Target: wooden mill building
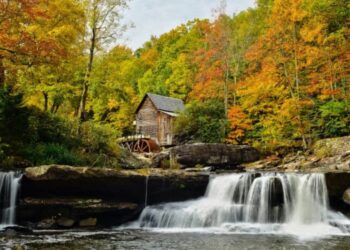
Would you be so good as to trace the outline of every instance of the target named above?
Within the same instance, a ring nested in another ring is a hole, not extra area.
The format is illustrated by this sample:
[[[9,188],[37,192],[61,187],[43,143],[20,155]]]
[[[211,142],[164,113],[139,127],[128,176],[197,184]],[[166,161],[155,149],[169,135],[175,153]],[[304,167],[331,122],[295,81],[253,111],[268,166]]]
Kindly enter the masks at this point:
[[[183,111],[185,108],[184,104],[182,100],[170,97],[147,93],[142,100],[138,107],[136,111],[136,133],[149,138],[156,142],[160,146],[169,146],[174,145],[173,130],[173,123],[174,119],[178,116],[179,112]]]

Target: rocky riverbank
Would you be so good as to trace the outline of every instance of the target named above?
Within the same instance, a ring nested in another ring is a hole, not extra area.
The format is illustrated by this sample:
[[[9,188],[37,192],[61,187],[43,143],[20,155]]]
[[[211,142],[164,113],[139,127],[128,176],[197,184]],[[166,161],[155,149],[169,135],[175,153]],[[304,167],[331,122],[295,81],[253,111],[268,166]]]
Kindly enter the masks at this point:
[[[245,169],[250,169],[268,171],[281,171],[294,172],[298,171],[307,172],[350,172],[350,136],[344,137],[325,139],[317,141],[310,151],[305,152],[307,153],[300,152],[282,157],[272,156],[265,159],[244,165]]]
[[[220,144],[200,144],[186,145],[173,148],[167,153],[162,153],[153,160],[153,168],[134,170],[119,170],[104,168],[77,167],[54,165],[26,168],[22,179],[20,201],[17,213],[18,223],[38,228],[101,227],[118,225],[136,219],[146,205],[195,199],[204,195],[211,174],[218,173],[222,171],[255,171],[259,177],[259,172],[321,172],[325,175],[331,207],[350,215],[350,143],[345,143],[349,138],[338,139],[334,141],[322,141],[316,144],[313,151],[307,154],[300,153],[281,158],[275,156],[249,163],[259,158],[259,153],[251,147]],[[162,169],[164,162],[171,162],[178,169]],[[341,149],[335,147],[342,144]]]

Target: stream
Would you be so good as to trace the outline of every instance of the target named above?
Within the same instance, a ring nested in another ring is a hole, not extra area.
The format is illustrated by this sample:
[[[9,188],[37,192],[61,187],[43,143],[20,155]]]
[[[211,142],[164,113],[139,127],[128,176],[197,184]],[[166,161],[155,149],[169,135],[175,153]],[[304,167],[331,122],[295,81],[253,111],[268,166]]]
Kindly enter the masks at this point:
[[[10,230],[0,233],[0,249],[153,249],[213,249],[217,250],[228,249],[350,249],[350,220],[340,212],[334,211],[329,207],[328,194],[324,174],[318,173],[309,174],[291,173],[233,173],[235,174],[213,175],[210,180],[205,195],[198,199],[146,206],[136,221],[117,227],[101,230],[35,230],[31,233],[18,233]],[[16,198],[20,185],[20,176],[13,173],[1,173],[0,178],[0,192],[2,215],[2,227],[15,224]],[[145,201],[146,205],[148,194],[146,180]]]

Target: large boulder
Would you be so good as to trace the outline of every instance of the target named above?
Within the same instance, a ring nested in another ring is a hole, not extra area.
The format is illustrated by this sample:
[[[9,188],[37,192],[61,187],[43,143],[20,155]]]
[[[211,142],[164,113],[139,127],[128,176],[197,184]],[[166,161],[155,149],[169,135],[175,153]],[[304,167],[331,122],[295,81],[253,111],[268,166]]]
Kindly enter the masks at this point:
[[[182,168],[190,167],[194,167],[197,165],[207,166],[211,166],[215,168],[233,168],[243,163],[251,162],[255,161],[259,159],[259,152],[255,149],[249,146],[245,145],[235,145],[215,143],[196,143],[194,144],[187,144],[175,147],[170,150],[170,161],[173,166],[179,166]]]
[[[346,190],[345,191],[343,195],[343,200],[346,204],[350,205],[350,187]]]
[[[331,156],[342,155],[346,153],[346,152],[350,152],[350,136],[345,136],[347,137],[342,137],[323,139],[316,142],[313,148],[314,153],[318,156],[321,157],[327,157]]]

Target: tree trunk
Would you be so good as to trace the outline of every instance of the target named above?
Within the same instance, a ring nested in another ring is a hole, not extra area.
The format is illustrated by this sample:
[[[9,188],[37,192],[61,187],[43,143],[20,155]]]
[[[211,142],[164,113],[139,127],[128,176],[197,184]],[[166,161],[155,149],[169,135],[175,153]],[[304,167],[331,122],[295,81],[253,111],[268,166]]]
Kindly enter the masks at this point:
[[[5,83],[5,69],[3,63],[3,59],[4,58],[0,57],[0,87],[4,87]]]
[[[54,114],[57,113],[58,109],[60,105],[60,102],[54,101],[51,107],[50,112]]]
[[[233,101],[233,105],[236,106],[237,104],[237,84],[238,72],[239,68],[237,60],[235,63],[234,81],[234,91],[233,95],[234,93],[233,99],[234,97]]]
[[[42,93],[44,97],[44,111],[47,112],[48,108],[48,93],[46,92],[42,92]]]
[[[307,149],[307,142],[304,129],[304,125],[301,114],[300,99],[300,87],[299,68],[298,58],[297,49],[297,34],[296,23],[294,23],[293,26],[293,44],[294,50],[293,48],[294,54],[294,66],[296,95],[298,103],[297,102],[299,126],[301,130],[301,134],[303,147],[305,149]]]
[[[78,116],[81,121],[85,121],[86,117],[86,113],[85,108],[86,110],[86,104],[88,93],[88,83],[85,79],[83,83],[83,88],[81,98],[78,112]]]
[[[228,116],[228,85],[229,69],[228,60],[225,60],[225,72],[224,89],[224,101],[225,115],[226,119]]]
[[[57,113],[59,108],[61,105],[61,103],[59,102],[55,102],[51,107],[51,111],[50,112],[54,114],[56,114]]]
[[[92,70],[94,57],[96,40],[96,28],[95,26],[92,30],[91,42],[89,52],[89,59],[83,83],[83,87],[80,102],[78,113],[78,118],[79,116],[80,121],[84,121],[86,118],[86,103],[87,101],[89,84],[91,72]]]
[[[293,29],[293,36],[294,54],[294,60],[295,78],[295,85],[297,98],[299,101],[300,97],[300,92],[299,87],[300,83],[299,74],[299,69],[297,53],[297,38],[296,29],[296,25],[294,22]]]

